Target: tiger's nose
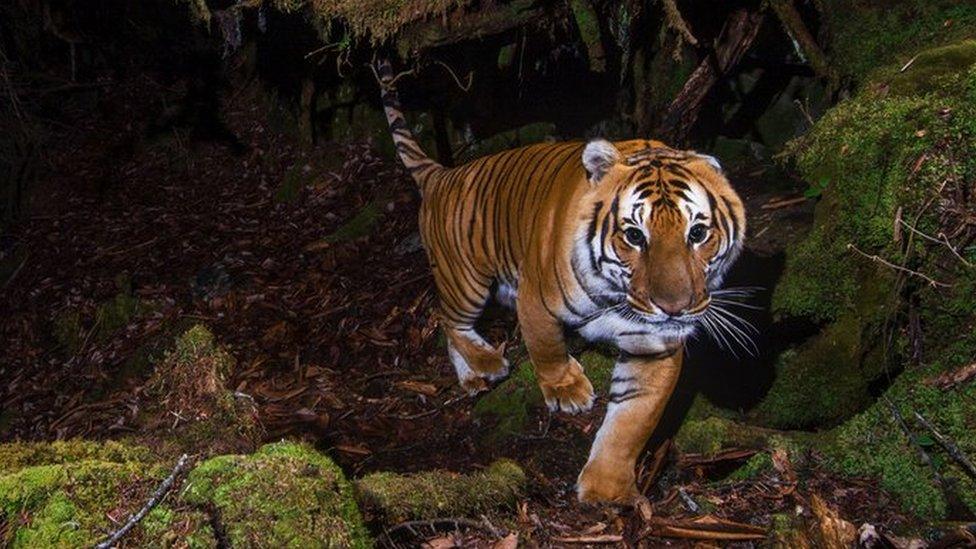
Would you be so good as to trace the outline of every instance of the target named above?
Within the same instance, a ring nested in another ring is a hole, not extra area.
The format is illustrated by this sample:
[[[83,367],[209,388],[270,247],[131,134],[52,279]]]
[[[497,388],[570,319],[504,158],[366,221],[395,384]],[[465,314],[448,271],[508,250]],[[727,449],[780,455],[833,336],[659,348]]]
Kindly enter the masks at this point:
[[[653,304],[665,314],[671,316],[679,316],[692,306],[693,301],[693,296],[685,297],[666,297],[658,297],[651,300]]]

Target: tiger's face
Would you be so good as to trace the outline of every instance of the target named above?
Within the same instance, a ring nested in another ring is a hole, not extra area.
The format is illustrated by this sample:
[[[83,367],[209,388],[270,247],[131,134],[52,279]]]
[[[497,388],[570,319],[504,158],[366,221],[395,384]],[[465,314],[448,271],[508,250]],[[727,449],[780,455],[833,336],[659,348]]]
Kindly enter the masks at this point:
[[[600,140],[588,143],[583,154],[583,162],[590,179],[593,218],[589,220],[588,246],[597,278],[602,282],[601,295],[609,296],[639,322],[654,325],[661,333],[680,337],[688,335],[706,314],[711,303],[711,292],[718,289],[726,272],[742,248],[745,226],[744,208],[740,199],[722,174],[720,166],[714,158],[690,152],[671,149],[658,142],[648,141],[622,152],[609,142]]]

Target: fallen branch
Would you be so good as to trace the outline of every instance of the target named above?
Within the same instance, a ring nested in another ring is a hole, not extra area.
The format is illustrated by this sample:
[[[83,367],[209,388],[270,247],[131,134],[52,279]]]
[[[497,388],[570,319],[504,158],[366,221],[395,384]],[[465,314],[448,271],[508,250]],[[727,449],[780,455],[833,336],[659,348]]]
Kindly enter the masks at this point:
[[[924,384],[937,387],[941,389],[949,389],[955,386],[968,381],[976,377],[976,362],[969,365],[950,372],[945,372],[933,378],[928,379],[923,382]]]
[[[951,287],[952,285],[935,280],[928,276],[920,272],[894,264],[884,259],[877,255],[869,254],[862,251],[853,244],[849,243],[846,248],[852,250],[864,257],[895,270],[901,272],[924,279],[933,287]]]
[[[179,459],[169,476],[160,484],[147,502],[137,513],[133,514],[123,526],[112,534],[108,539],[98,544],[95,549],[108,549],[115,546],[115,544],[133,528],[157,505],[158,505],[171,488],[177,477],[185,467],[189,459],[188,454],[183,454]]]
[[[652,517],[646,530],[640,535],[640,539],[650,536],[671,537],[685,539],[720,540],[758,540],[767,538],[767,531],[761,527],[719,519],[711,516],[706,516],[693,520],[673,520],[656,517]]]
[[[557,543],[580,544],[603,544],[618,543],[623,541],[622,535],[608,534],[602,535],[583,536],[573,537],[555,537],[550,540]]]
[[[933,437],[960,466],[972,477],[976,480],[976,467],[969,459],[959,448],[958,446],[945,436],[940,433],[928,420],[917,411],[914,414],[917,420],[930,432]]]
[[[827,79],[833,85],[837,80],[837,74],[828,61],[827,57],[804,23],[800,14],[791,0],[770,0],[769,4],[779,19],[788,34],[793,41],[797,52],[806,60],[817,75]]]
[[[735,66],[752,45],[757,35],[764,17],[764,12],[739,9],[728,18],[720,34],[713,51],[706,56],[686,81],[681,90],[667,108],[661,122],[655,131],[655,135],[674,142],[683,142],[697,119],[705,98],[719,78]]]

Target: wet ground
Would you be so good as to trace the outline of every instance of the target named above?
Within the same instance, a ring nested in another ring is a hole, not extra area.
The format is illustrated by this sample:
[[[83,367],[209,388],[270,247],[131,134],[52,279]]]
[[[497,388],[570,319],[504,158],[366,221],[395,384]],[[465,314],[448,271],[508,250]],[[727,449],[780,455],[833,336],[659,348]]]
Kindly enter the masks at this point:
[[[492,444],[481,435],[492,427],[471,415],[475,400],[459,391],[431,313],[434,300],[432,281],[416,236],[417,196],[408,177],[395,162],[379,157],[368,144],[301,146],[267,124],[268,114],[255,94],[239,93],[229,103],[225,119],[246,148],[238,154],[225,143],[203,140],[187,129],[171,128],[149,140],[145,137],[164,98],[173,93],[145,79],[114,84],[93,109],[78,108],[54,146],[29,216],[3,238],[3,256],[14,274],[0,289],[0,378],[0,440],[121,437],[135,430],[133,400],[156,358],[181,328],[197,322],[207,324],[238,360],[233,389],[256,399],[269,439],[301,436],[331,454],[351,476],[384,469],[411,471],[438,468],[467,472],[501,456],[517,459],[528,471],[530,490],[518,512],[510,515],[523,539],[548,544],[576,536],[617,536],[633,544],[646,533],[636,512],[578,506],[572,488],[606,405],[602,398],[590,413],[570,417],[533,410],[530,431],[503,444]],[[664,421],[644,456],[641,479],[658,515],[679,518],[694,516],[681,493],[714,502],[714,516],[766,526],[771,513],[798,506],[795,487],[768,480],[712,484],[707,480],[745,460],[749,453],[707,459],[665,454],[663,473],[652,473],[653,451],[675,431],[695,394],[702,390],[716,405],[743,410],[755,403],[773,380],[772,360],[782,345],[806,335],[800,328],[776,326],[760,311],[751,318],[760,329],[760,357],[735,359],[705,340],[692,344],[686,371]],[[782,267],[784,244],[808,228],[813,205],[786,191],[760,192],[761,172],[754,169],[731,175],[749,204],[751,244],[729,283],[772,287]],[[852,521],[879,516],[865,501],[872,486],[851,481],[843,484],[817,471],[806,489],[828,494]],[[487,325],[491,341],[507,340],[513,365],[524,359],[512,314],[496,310]],[[489,544],[491,536],[477,530],[458,535],[474,543]],[[105,313],[107,302],[127,311],[121,324]],[[639,543],[652,545],[677,541],[648,537]],[[768,292],[757,295],[757,305],[768,304]],[[431,530],[418,536],[444,537]]]

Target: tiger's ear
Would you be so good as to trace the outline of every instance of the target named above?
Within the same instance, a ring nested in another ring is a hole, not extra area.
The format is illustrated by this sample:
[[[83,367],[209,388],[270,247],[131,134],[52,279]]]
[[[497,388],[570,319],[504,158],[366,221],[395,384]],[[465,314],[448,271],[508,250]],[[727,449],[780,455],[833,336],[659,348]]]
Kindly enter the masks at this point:
[[[584,149],[582,155],[582,161],[591,183],[596,184],[600,182],[613,165],[617,163],[621,155],[617,148],[611,142],[601,139],[597,139],[589,142]]]
[[[696,153],[698,157],[705,161],[707,163],[720,174],[724,174],[724,170],[717,158],[713,157],[713,156]]]

